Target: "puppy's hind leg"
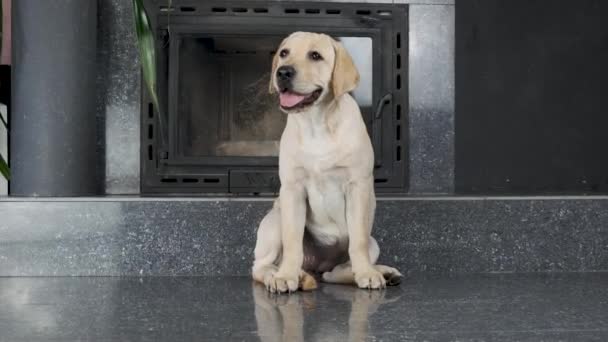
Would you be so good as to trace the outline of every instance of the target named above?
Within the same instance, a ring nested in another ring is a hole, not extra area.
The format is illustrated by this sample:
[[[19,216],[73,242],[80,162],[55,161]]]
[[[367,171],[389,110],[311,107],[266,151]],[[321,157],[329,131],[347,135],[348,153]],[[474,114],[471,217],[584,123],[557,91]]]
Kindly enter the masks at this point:
[[[354,284],[355,282],[354,275],[350,261],[336,266],[331,272],[325,272],[322,277],[324,282],[342,284]],[[391,286],[393,285],[397,285],[401,282],[402,274],[395,268],[383,265],[374,265],[373,266],[378,272],[382,273],[387,285]],[[373,264],[377,261],[380,252],[379,247],[376,241],[373,237],[370,237],[370,247],[369,245],[370,260]]]

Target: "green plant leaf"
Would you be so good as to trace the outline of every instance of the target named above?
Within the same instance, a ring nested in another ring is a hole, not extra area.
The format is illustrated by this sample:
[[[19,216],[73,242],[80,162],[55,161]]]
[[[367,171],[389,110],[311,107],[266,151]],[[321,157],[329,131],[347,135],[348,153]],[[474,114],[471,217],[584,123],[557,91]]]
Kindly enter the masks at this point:
[[[8,180],[10,180],[10,170],[7,163],[2,155],[0,155],[0,173]]]
[[[143,0],[133,0],[134,18],[142,69],[143,78],[157,113],[159,114],[159,126],[161,132],[164,132],[163,126],[163,118],[161,114],[156,88],[156,67],[155,44],[154,33],[151,27],[150,21],[143,4]]]
[[[143,5],[143,0],[133,0],[136,31],[144,80],[152,98],[154,105],[158,107],[158,98],[156,94],[156,62],[154,37],[147,14]]]

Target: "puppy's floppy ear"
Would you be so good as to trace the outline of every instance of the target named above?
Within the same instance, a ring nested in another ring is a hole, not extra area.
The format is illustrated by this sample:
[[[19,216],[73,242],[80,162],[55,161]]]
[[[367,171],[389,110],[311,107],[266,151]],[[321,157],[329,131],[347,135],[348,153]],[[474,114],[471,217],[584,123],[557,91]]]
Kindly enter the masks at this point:
[[[276,71],[278,64],[280,52],[284,44],[287,40],[290,37],[286,37],[288,38],[283,39],[279,45],[276,51],[272,60],[272,64],[269,83],[269,93],[273,95],[276,91],[273,81],[276,73]]]
[[[353,90],[357,87],[360,78],[359,73],[355,66],[351,56],[341,43],[332,39],[335,52],[335,59],[332,77],[332,87],[335,99]]]
[[[270,74],[269,87],[269,93],[273,95],[276,91],[276,90],[274,86],[273,80],[276,73],[278,62],[280,47],[277,51],[276,51],[272,60],[272,65]]]

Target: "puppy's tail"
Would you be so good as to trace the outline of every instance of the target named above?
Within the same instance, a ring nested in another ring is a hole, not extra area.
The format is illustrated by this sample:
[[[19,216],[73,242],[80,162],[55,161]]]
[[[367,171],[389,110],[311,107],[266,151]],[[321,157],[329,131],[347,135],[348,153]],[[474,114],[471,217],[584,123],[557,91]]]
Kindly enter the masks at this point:
[[[299,289],[303,291],[309,291],[317,289],[318,285],[316,280],[313,276],[308,273],[304,271],[302,271],[300,277],[299,285]]]

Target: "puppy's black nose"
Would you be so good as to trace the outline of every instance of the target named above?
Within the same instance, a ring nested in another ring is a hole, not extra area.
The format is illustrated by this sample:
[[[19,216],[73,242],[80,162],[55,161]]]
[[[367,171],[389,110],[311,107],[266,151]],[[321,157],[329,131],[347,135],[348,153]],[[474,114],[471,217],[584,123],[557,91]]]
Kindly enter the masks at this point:
[[[296,75],[296,71],[294,67],[290,66],[282,66],[277,69],[277,79],[280,81],[288,81],[292,80],[295,76]]]

